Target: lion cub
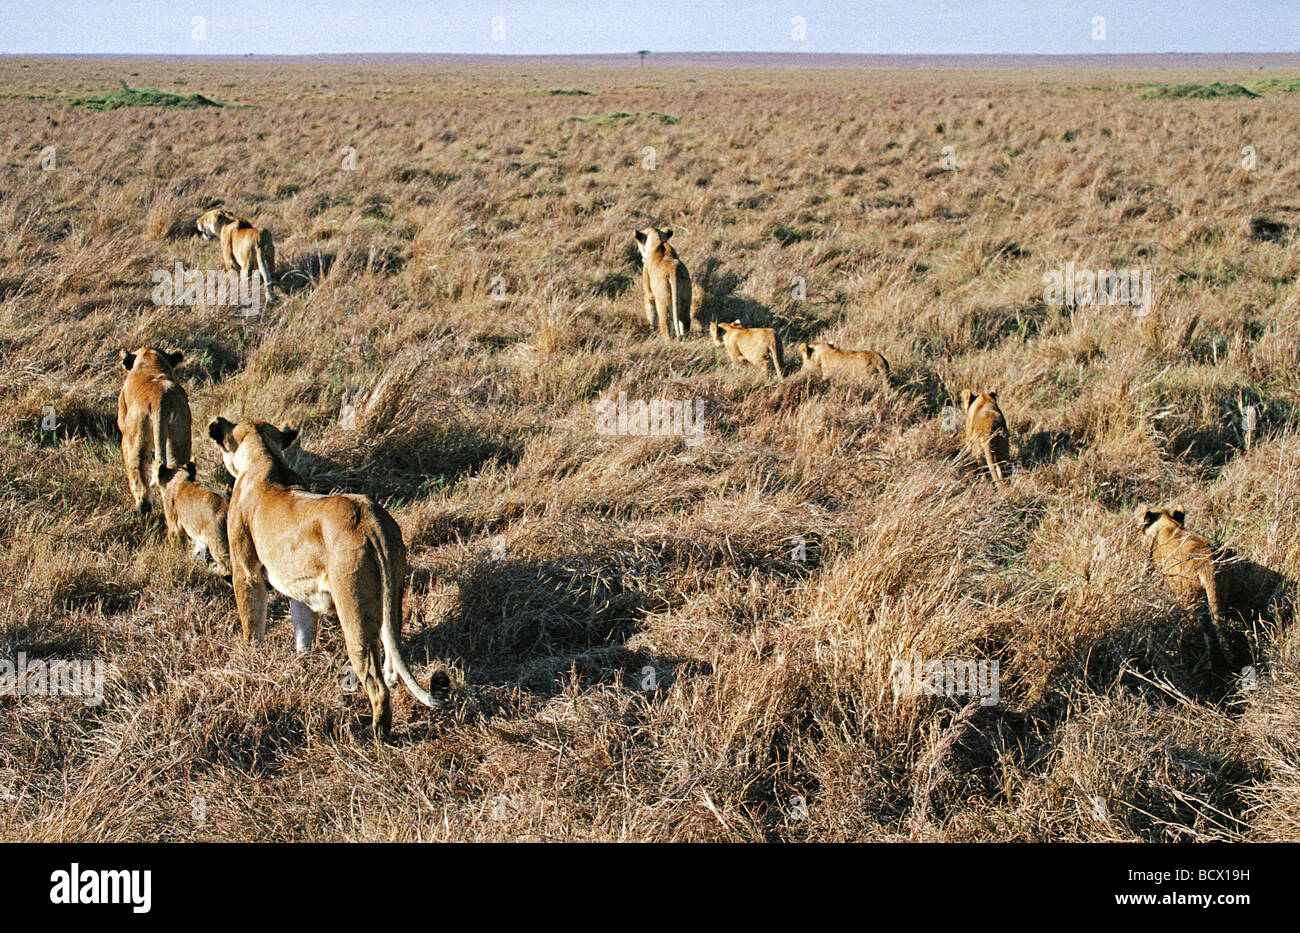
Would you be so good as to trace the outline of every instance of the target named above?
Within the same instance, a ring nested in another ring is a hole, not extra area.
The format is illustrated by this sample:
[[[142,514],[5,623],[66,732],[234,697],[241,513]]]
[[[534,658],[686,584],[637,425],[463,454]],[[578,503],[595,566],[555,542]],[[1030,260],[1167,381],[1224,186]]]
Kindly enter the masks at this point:
[[[962,399],[966,414],[966,448],[978,460],[984,460],[994,484],[1000,486],[1009,468],[1010,453],[1009,432],[1006,421],[998,405],[996,392],[979,394],[965,390]]]
[[[220,575],[229,578],[231,573],[226,523],[227,498],[222,494],[196,483],[196,466],[192,459],[179,468],[172,468],[158,463],[156,472],[158,484],[163,488],[163,510],[169,537],[179,539],[184,535],[194,542],[193,556],[197,559],[210,556]]]
[[[155,473],[150,467],[155,460],[173,466],[189,461],[191,452],[191,415],[185,391],[175,377],[174,369],[183,359],[183,353],[164,351],[150,347],[141,347],[134,351],[120,350],[119,357],[127,374],[119,397],[117,423],[122,436],[122,452],[129,486],[136,510],[147,515],[152,505],[151,481]]]
[[[688,270],[680,260],[675,250],[668,242],[674,231],[648,227],[634,232],[642,260],[642,286],[644,309],[648,323],[654,330],[657,316],[659,333],[666,342],[672,337],[683,338],[689,334],[691,326],[692,285]]]
[[[226,226],[233,223],[243,227],[250,228],[254,225],[248,220],[223,209],[218,208],[205,212],[196,221],[196,229],[204,239],[211,239],[219,237],[221,230]]]
[[[784,363],[782,345],[779,337],[772,328],[746,328],[737,320],[731,323],[715,322],[710,323],[710,333],[714,344],[725,348],[728,359],[732,364],[741,363],[763,365],[769,357],[778,376],[784,377]]]
[[[1194,606],[1204,595],[1212,622],[1217,623],[1219,616],[1219,602],[1213,546],[1207,537],[1187,531],[1184,525],[1185,513],[1183,509],[1151,508],[1142,504],[1136,512],[1144,527],[1144,535],[1148,540],[1148,559],[1160,572],[1165,583],[1178,599],[1186,605]],[[1206,645],[1212,657],[1221,653],[1221,646],[1213,624],[1207,623],[1202,627]]]
[[[841,350],[831,343],[801,343],[796,346],[806,366],[816,366],[826,379],[842,377],[853,379],[879,378],[887,383],[890,365],[881,354],[868,350],[847,351]]]

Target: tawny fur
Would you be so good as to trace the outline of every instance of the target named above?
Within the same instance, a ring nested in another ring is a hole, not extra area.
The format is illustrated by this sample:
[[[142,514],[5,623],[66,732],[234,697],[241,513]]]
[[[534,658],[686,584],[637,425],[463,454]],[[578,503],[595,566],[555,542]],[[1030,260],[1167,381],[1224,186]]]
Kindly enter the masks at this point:
[[[762,366],[770,360],[778,377],[784,377],[784,361],[781,340],[772,328],[745,328],[738,320],[731,323],[717,322],[710,323],[710,333],[714,344],[723,347],[731,364],[745,363]]]
[[[1165,583],[1179,601],[1189,608],[1195,608],[1203,597],[1208,607],[1210,620],[1203,625],[1203,635],[1212,660],[1222,651],[1215,626],[1220,618],[1219,596],[1214,547],[1208,538],[1187,530],[1184,525],[1185,513],[1183,509],[1154,508],[1143,505],[1136,512],[1144,527],[1149,563],[1159,571]]]
[[[209,436],[218,444],[225,466],[236,478],[229,505],[227,523],[236,605],[245,636],[260,641],[265,635],[268,584],[298,603],[309,634],[300,650],[310,648],[317,614],[331,612],[338,616],[352,667],[370,702],[373,728],[386,732],[391,724],[392,708],[390,690],[400,678],[421,702],[432,707],[437,701],[416,682],[399,650],[406,552],[399,526],[384,508],[365,495],[318,495],[299,488],[300,478],[285,464],[283,452],[298,433],[257,421],[230,422],[220,417],[209,425]]]
[[[229,224],[233,223],[239,226],[252,228],[253,224],[248,220],[223,209],[218,208],[206,212],[196,219],[196,229],[204,239],[211,239],[219,237],[222,229]]]
[[[242,286],[246,293],[248,280],[254,268],[260,272],[264,284],[268,303],[274,299],[275,252],[272,234],[267,230],[231,222],[220,229],[220,238],[224,267],[227,272],[238,269]]]
[[[221,576],[227,577],[231,574],[226,522],[228,502],[226,496],[196,482],[196,466],[192,460],[178,469],[158,464],[157,469],[157,482],[163,491],[162,500],[168,535],[174,540],[186,537],[206,551]]]
[[[996,392],[979,394],[967,391],[962,394],[966,416],[966,450],[979,461],[985,464],[995,485],[1000,486],[1010,471],[1010,450],[1009,429],[998,404]]]
[[[142,515],[148,513],[153,503],[152,485],[155,477],[154,461],[175,467],[189,460],[191,452],[191,415],[186,392],[175,377],[174,369],[184,358],[180,352],[169,353],[152,347],[140,347],[134,351],[120,350],[119,357],[127,374],[119,396],[117,422],[121,437],[121,448],[129,486],[135,507]]]
[[[673,236],[673,229],[662,231],[652,226],[634,232],[642,260],[642,288],[644,308],[647,320],[653,331],[657,325],[663,340],[688,336],[691,328],[692,284],[688,270],[668,241]]]
[[[887,360],[879,353],[868,350],[844,351],[829,343],[799,343],[798,350],[805,366],[815,366],[824,378],[830,379],[875,380],[888,381],[889,367]]]

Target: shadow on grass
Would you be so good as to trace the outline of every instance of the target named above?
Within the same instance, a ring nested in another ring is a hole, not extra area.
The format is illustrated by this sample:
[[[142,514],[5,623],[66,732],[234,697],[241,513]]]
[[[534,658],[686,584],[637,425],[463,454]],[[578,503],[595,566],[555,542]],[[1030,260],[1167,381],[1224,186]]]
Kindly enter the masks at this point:
[[[283,293],[292,294],[317,285],[327,276],[333,268],[337,258],[336,253],[317,251],[312,251],[299,256],[291,263],[279,269],[277,286]]]
[[[315,492],[347,491],[363,493],[398,504],[423,497],[432,490],[451,486],[464,477],[475,475],[491,463],[507,466],[516,463],[523,454],[523,444],[486,438],[448,423],[421,423],[408,426],[400,432],[350,443],[342,450],[323,455],[293,447],[287,456],[290,465],[304,477],[306,487]]]
[[[520,559],[481,559],[470,563],[453,578],[459,595],[451,614],[408,638],[404,650],[412,657],[462,662],[470,687],[511,687],[544,699],[555,695],[576,679],[585,685],[614,684],[651,694],[670,688],[678,677],[697,670],[695,663],[656,655],[627,645],[649,605],[658,601],[648,590],[649,577],[589,554],[555,561]],[[413,591],[429,587],[438,576],[426,570],[415,570],[411,582]]]
[[[913,399],[920,406],[920,413],[925,417],[941,417],[946,406],[953,405],[955,424],[961,424],[963,417],[957,410],[955,402],[949,395],[942,375],[932,368],[919,364],[891,367],[890,382],[902,396]]]
[[[120,443],[120,433],[117,425],[115,400],[92,401],[78,396],[69,396],[41,408],[35,415],[31,423],[33,430],[41,445],[53,446],[73,438]]]
[[[739,320],[747,327],[775,327],[780,334],[783,330],[783,322],[774,318],[767,306],[753,299],[735,294],[735,290],[744,281],[741,276],[731,271],[723,271],[719,260],[711,257],[705,261],[694,284],[703,291],[696,317],[696,321],[706,335],[711,321],[728,322]]]
[[[1054,463],[1062,457],[1077,455],[1082,446],[1080,440],[1070,432],[1057,430],[1042,430],[1029,435],[1024,440],[1020,447],[1020,463],[1025,467],[1030,468],[1041,465]]]
[[[1191,608],[1171,608],[1146,623],[1132,625],[1108,634],[1089,649],[1083,678],[1092,690],[1104,694],[1116,681],[1160,705],[1177,704],[1183,697],[1224,708],[1238,701],[1241,691],[1253,689],[1253,680],[1261,678],[1269,663],[1261,645],[1271,639],[1268,630],[1289,626],[1294,618],[1294,584],[1288,577],[1222,548],[1217,576],[1221,612],[1217,625],[1212,625],[1205,602]],[[1207,643],[1207,631],[1215,635],[1219,644]]]

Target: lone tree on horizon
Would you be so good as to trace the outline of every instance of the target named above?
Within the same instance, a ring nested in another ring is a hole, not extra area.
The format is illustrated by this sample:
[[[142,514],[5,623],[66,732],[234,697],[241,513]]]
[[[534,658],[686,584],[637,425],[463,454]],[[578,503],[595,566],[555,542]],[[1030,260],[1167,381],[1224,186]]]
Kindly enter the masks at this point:
[[[649,50],[640,50],[636,53],[640,58],[640,67],[644,69],[644,63],[645,57],[649,54]]]

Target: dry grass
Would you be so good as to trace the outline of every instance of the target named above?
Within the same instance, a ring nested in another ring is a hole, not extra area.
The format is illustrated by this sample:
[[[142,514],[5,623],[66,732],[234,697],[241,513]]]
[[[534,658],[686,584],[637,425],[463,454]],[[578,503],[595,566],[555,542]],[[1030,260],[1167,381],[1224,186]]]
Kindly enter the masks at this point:
[[[106,658],[113,666],[102,707],[66,698],[0,697],[0,837],[9,840],[267,839],[1036,840],[1300,839],[1300,655],[1287,584],[1300,573],[1300,435],[1296,432],[1298,164],[1289,158],[1300,96],[1145,99],[1134,75],[530,67],[522,74],[482,68],[7,60],[0,61],[0,394],[0,657]],[[239,640],[230,590],[131,513],[113,421],[120,345],[182,348],[202,477],[221,472],[203,428],[215,414],[258,416],[304,429],[296,465],[316,487],[372,492],[395,513],[412,553],[404,644],[420,678],[445,663],[453,675],[452,708],[432,714],[400,693],[391,743],[366,741],[360,696],[341,689],[344,654],[335,626],[300,660],[282,621],[256,650]],[[704,339],[664,347],[643,322],[632,229],[669,225],[713,316],[884,353],[895,377],[883,391],[726,367]],[[1170,500],[1239,556],[1250,611],[1230,628],[1237,663],[1256,672],[1254,690],[1206,674],[1194,627],[1142,565],[1133,506]],[[286,298],[255,319],[215,306],[154,307],[152,272],[218,266],[216,247],[187,235],[184,223],[220,202],[274,231]],[[1015,477],[1001,493],[959,463],[943,407],[963,388],[996,388],[1014,434]],[[1043,304],[1043,274],[1073,260],[1079,268],[1150,268],[1157,297],[1145,318],[1116,307],[1062,309]],[[916,655],[998,661],[1000,702],[893,693],[890,663]],[[595,402],[627,398],[703,400],[707,440],[598,434]],[[87,110],[60,103],[119,83],[220,99],[224,108]],[[1251,74],[1167,75],[1167,83],[1256,80]],[[1260,426],[1246,451],[1240,405],[1255,404]],[[38,169],[45,145],[58,147],[55,171]],[[1254,172],[1238,167],[1246,145],[1259,153]]]

